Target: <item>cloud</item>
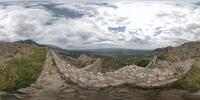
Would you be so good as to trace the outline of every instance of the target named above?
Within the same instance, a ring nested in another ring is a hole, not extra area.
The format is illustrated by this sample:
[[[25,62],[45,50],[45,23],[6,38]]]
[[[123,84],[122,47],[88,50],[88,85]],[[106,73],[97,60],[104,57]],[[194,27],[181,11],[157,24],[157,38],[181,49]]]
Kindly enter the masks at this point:
[[[50,1],[36,1],[4,2],[0,3],[0,41],[14,41],[22,39],[32,39],[39,43],[52,44],[63,48],[70,49],[76,49],[113,48],[151,49],[172,45],[171,46],[179,45],[187,41],[200,40],[200,8],[197,4],[191,3],[179,2],[165,1],[165,2],[156,0],[156,1],[134,1],[129,0],[125,1],[117,1],[113,0],[107,1],[95,2],[90,0],[84,1],[79,0],[75,1],[57,1],[57,2],[48,0]]]

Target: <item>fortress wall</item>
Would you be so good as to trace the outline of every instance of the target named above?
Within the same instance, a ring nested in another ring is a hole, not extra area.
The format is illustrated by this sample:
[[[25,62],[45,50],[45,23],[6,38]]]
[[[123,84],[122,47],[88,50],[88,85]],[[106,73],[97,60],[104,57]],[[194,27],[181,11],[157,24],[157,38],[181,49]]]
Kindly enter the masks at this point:
[[[126,66],[118,70],[113,72],[103,73],[97,72],[99,71],[100,61],[98,60],[93,64],[90,66],[88,66],[83,69],[77,69],[76,67],[72,66],[67,62],[58,57],[55,52],[51,51],[52,56],[54,61],[55,61],[56,66],[61,74],[61,76],[63,76],[65,80],[72,82],[82,87],[101,88],[113,86],[119,86],[117,85],[127,84],[140,87],[147,88],[161,87],[170,85],[177,81],[190,69],[192,64],[192,60],[187,60],[183,62],[180,62],[172,64],[171,66],[176,66],[174,67],[168,67],[172,69],[164,68],[147,68],[136,66],[137,65]],[[178,74],[175,68],[179,68],[183,71],[178,72]],[[155,60],[151,63],[154,64]]]

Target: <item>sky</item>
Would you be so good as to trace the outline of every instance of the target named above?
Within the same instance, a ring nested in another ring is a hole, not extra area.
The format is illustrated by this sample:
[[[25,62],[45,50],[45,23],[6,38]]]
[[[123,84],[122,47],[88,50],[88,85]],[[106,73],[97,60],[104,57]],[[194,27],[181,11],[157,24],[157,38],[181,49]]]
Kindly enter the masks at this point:
[[[66,49],[88,49],[111,48],[141,49],[151,49],[160,48],[168,46],[177,46],[189,41],[196,41],[200,40],[200,0],[100,0],[36,0],[33,1],[29,0],[0,0],[0,41],[9,41],[11,42],[20,40],[31,39],[42,44],[51,44]]]

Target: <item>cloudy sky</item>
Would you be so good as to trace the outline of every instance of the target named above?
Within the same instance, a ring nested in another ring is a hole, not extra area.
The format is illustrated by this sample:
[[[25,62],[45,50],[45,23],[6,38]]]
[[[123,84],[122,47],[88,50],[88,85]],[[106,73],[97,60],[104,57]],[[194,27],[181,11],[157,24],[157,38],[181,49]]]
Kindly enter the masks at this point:
[[[0,0],[0,41],[14,41],[27,39],[31,39],[39,43],[55,45],[67,49],[84,49],[107,48],[118,48],[141,49],[152,49],[169,46],[176,46],[188,41],[195,41],[200,40],[200,0],[136,0],[72,0],[59,0],[33,1],[29,0],[25,1],[19,0]]]

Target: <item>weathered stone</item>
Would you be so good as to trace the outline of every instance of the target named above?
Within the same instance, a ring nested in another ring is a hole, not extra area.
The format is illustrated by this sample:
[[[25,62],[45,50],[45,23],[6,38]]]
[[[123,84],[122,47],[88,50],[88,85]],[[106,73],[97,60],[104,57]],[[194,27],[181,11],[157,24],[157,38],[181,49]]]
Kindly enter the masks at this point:
[[[125,82],[120,80],[116,80],[116,81],[110,83],[110,86],[118,86],[124,84]]]
[[[35,85],[37,86],[41,85],[42,87],[46,87],[45,84],[48,86],[47,88],[55,87],[52,89],[59,89],[64,86],[63,85],[66,81],[74,83],[81,87],[85,87],[102,88],[110,86],[117,86],[128,83],[129,84],[141,87],[155,87],[166,86],[178,80],[177,78],[183,76],[191,67],[193,60],[187,60],[183,62],[173,63],[170,64],[170,66],[174,66],[179,67],[184,71],[180,72],[184,74],[174,74],[174,67],[166,68],[154,68],[148,67],[150,68],[144,68],[134,65],[127,66],[113,72],[103,73],[97,72],[99,73],[82,70],[81,70],[76,67],[71,65],[67,62],[63,60],[58,56],[56,54],[54,51],[51,51],[48,60],[51,62],[53,61],[54,66],[50,63],[46,63],[46,67],[43,69],[49,69],[44,72],[52,72],[50,73],[52,74],[45,73],[44,77],[46,74],[51,78],[49,79],[54,79],[57,81],[52,81],[47,78],[43,78],[47,80],[48,81],[42,80],[44,79],[39,78],[40,82],[38,83],[42,83],[44,84]],[[154,61],[152,65],[156,64]],[[186,66],[182,67],[182,65],[183,64]],[[41,74],[40,78],[43,75]],[[60,76],[60,78],[58,77],[56,76]],[[57,84],[59,85],[54,85]]]
[[[19,99],[21,99],[25,98],[21,95],[16,93],[12,95],[16,96],[15,97]]]
[[[77,91],[74,89],[67,89],[62,91],[65,93],[71,93]]]
[[[35,84],[34,87],[38,87],[46,89],[57,90],[62,87],[65,83],[66,82],[62,79],[60,71],[58,70],[56,66],[58,65],[54,62],[51,52],[48,52],[47,57],[47,59],[44,66],[43,70],[40,75]]]
[[[31,94],[36,92],[38,90],[36,88],[30,87],[26,87],[28,88],[23,88],[18,90],[18,92],[26,94]]]
[[[96,80],[89,80],[88,82],[90,86],[92,86],[100,81]]]
[[[119,93],[125,93],[129,92],[128,88],[122,88],[116,91]]]
[[[0,96],[7,95],[9,93],[2,91],[0,91]]]
[[[83,71],[91,72],[95,73],[95,74],[101,71],[101,66],[102,68],[101,63],[101,59],[97,59],[93,64],[87,66],[80,69],[81,71],[85,70]]]
[[[90,74],[90,80],[96,80],[97,78],[97,76],[93,74]]]
[[[163,77],[159,77],[158,80],[160,81],[164,81],[166,79]]]
[[[88,79],[83,77],[80,77],[79,80],[81,83],[84,83],[88,81]]]
[[[104,88],[110,86],[108,84],[102,83],[97,83],[92,86],[99,88]]]

